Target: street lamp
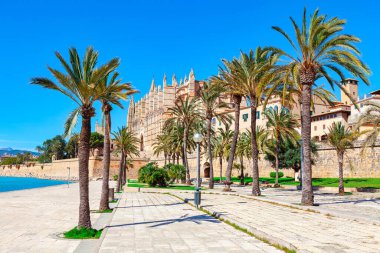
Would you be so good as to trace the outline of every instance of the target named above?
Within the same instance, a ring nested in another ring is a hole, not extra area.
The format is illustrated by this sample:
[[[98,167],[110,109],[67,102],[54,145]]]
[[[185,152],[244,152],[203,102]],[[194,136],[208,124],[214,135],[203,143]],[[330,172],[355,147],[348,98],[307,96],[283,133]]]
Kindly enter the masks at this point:
[[[202,141],[203,137],[200,133],[195,133],[193,137],[193,139],[197,146],[197,183],[195,188],[194,199],[194,204],[198,207],[200,204],[201,199],[200,186],[201,186],[200,179],[200,142]]]

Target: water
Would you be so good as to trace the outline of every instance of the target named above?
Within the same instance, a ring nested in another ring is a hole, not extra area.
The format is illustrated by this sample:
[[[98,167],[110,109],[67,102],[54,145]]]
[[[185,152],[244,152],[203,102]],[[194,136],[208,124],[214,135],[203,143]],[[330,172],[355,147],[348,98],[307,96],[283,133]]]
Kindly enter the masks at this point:
[[[67,181],[57,180],[52,180],[35,178],[17,177],[1,177],[0,175],[0,192],[4,192],[11,191],[29,189],[38,188],[58,185],[67,184]]]

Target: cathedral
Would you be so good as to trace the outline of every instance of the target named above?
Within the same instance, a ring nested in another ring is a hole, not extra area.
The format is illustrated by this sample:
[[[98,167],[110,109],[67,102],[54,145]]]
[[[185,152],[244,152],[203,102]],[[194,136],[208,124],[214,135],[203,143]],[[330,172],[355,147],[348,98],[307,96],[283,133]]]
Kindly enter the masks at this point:
[[[145,158],[151,158],[153,155],[153,144],[156,138],[162,131],[164,123],[170,116],[168,109],[174,105],[177,99],[196,96],[204,82],[195,80],[194,70],[191,70],[188,78],[186,76],[178,82],[175,75],[172,76],[171,84],[168,83],[166,75],[164,75],[162,85],[156,85],[153,78],[149,91],[150,92],[138,101],[136,101],[132,98],[129,106],[127,120],[127,125],[135,134],[140,140],[140,157]]]

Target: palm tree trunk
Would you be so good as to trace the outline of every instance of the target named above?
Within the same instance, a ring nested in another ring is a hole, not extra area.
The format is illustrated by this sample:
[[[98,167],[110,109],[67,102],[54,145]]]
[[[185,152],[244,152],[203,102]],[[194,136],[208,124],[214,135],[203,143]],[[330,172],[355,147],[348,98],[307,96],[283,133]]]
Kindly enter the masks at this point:
[[[222,174],[223,162],[223,158],[221,154],[219,157],[220,171],[220,176],[219,183],[222,183],[222,179],[223,173]]]
[[[179,165],[179,153],[176,154],[177,161],[177,165]]]
[[[312,184],[311,152],[311,115],[310,111],[311,107],[311,96],[312,86],[314,82],[315,75],[308,70],[303,73],[302,72],[300,76],[302,87],[302,97],[301,114],[302,118],[301,123],[302,149],[303,147],[302,183],[302,196],[301,203],[304,205],[314,205],[314,198]]]
[[[117,190],[115,191],[120,192],[121,190],[122,182],[123,170],[125,157],[124,159],[124,151],[121,152],[121,157],[119,165],[119,171],[118,175]]]
[[[258,150],[256,136],[256,110],[257,112],[256,104],[256,100],[255,96],[251,96],[250,106],[251,116],[251,126],[250,124],[251,130],[251,138],[252,158],[252,195],[256,196],[260,196],[261,194],[260,188],[259,185],[259,179],[258,158]]]
[[[88,167],[89,159],[89,152],[90,146],[89,144],[91,132],[91,117],[93,112],[93,108],[88,108],[82,107],[82,124],[80,136],[79,150],[78,154],[79,168],[79,182],[80,194],[79,215],[78,228],[91,228],[90,208],[89,203],[89,171]]]
[[[230,190],[231,176],[233,163],[236,149],[237,141],[239,133],[240,112],[240,105],[242,98],[241,96],[237,95],[233,95],[233,100],[235,107],[235,120],[234,124],[235,124],[234,128],[234,132],[228,162],[226,173],[227,190]]]
[[[245,184],[244,179],[244,169],[243,160],[243,156],[240,156],[240,173],[241,171],[240,176],[240,184],[243,185]]]
[[[337,152],[338,158],[339,174],[339,195],[344,195],[344,189],[343,172],[343,166],[344,152]]]
[[[279,175],[278,177],[279,169],[279,160],[278,155],[280,151],[279,148],[279,140],[277,140],[276,143],[275,161],[275,169],[276,173],[275,178],[275,185],[273,186],[278,187],[279,187]]]
[[[187,155],[187,140],[188,130],[186,126],[184,130],[183,145],[183,155],[184,165],[186,169],[186,184],[189,185],[191,184],[190,173],[188,164]]]
[[[214,188],[214,176],[213,165],[213,161],[211,145],[211,132],[212,128],[211,124],[212,118],[208,118],[207,124],[207,146],[209,159],[210,169],[210,173],[209,188],[212,189]]]
[[[169,153],[168,158],[168,162],[170,165],[171,161],[171,157]],[[166,161],[167,157],[165,155],[165,164],[166,166]]]
[[[123,176],[122,185],[125,185],[126,183],[127,178],[126,175],[127,169],[127,165],[126,158],[127,160],[127,155],[126,155],[124,160],[123,167]]]
[[[164,157],[164,163],[166,166],[167,162],[167,155],[165,152]],[[169,156],[169,164],[170,162],[170,154]]]
[[[104,131],[103,164],[103,173],[102,190],[100,204],[99,210],[102,211],[109,209],[109,180],[110,158],[110,139],[111,119],[110,110],[105,109],[104,111],[105,119],[105,123],[106,125]]]

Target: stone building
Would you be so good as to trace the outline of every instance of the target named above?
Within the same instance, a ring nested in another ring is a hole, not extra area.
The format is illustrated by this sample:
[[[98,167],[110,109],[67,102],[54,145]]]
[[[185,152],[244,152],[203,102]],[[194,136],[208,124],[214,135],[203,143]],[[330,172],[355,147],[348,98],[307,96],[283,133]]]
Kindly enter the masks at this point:
[[[186,76],[178,82],[175,75],[172,76],[171,84],[168,84],[166,74],[163,78],[162,85],[157,86],[153,78],[149,91],[150,92],[138,101],[131,100],[128,111],[127,121],[127,125],[135,134],[140,140],[140,157],[151,158],[153,155],[153,144],[158,136],[162,131],[164,123],[170,116],[168,109],[174,105],[177,99],[196,96],[199,90],[203,85],[204,81],[197,81],[195,78],[194,72],[192,69],[189,74],[189,78]]]
[[[179,97],[195,97],[203,86],[204,82],[196,80],[192,69],[189,75],[189,79],[186,77],[178,83],[174,74],[169,85],[164,74],[162,85],[156,85],[154,79],[152,81],[149,93],[138,101],[132,100],[129,106],[127,120],[127,125],[140,138],[140,157],[155,161],[162,165],[164,162],[164,157],[157,157],[153,155],[153,144],[158,136],[161,132],[165,121],[171,116],[167,109],[174,106]],[[312,126],[311,135],[317,141],[322,141],[326,139],[329,127],[338,122],[342,122],[345,126],[350,127],[356,122],[357,118],[363,111],[364,107],[363,103],[367,101],[380,101],[380,90],[370,93],[370,96],[360,100],[358,94],[358,81],[354,79],[346,79],[343,84],[345,91],[341,91],[341,99],[333,103],[333,105],[328,104],[313,96]],[[241,103],[240,120],[239,125],[240,133],[250,128],[250,111],[249,102],[243,98]],[[281,110],[283,106],[281,98],[277,97],[272,97],[266,106],[265,110]],[[270,171],[274,171],[269,162],[265,161],[262,156],[259,162],[260,172],[262,176],[268,176]],[[257,125],[265,128],[267,121],[265,116],[263,105],[257,107]],[[234,115],[234,111],[232,101],[229,96],[222,93],[220,99],[229,105],[230,107],[219,113]],[[324,167],[312,169],[320,172],[317,176],[331,176],[336,174],[336,169],[334,166],[329,168]],[[284,108],[300,119],[300,102],[295,102],[291,108]],[[194,153],[188,155],[190,169],[193,177],[195,176],[196,162]],[[226,127],[215,118],[212,121],[213,128]],[[354,173],[351,167],[351,175],[362,176],[367,175],[365,171]],[[334,158],[334,150],[327,151],[324,147],[321,154],[327,153]],[[247,168],[246,172],[250,173],[251,162],[246,160],[245,167]],[[215,159],[214,164],[215,174],[219,175],[218,163]],[[202,156],[200,164],[206,164],[207,158]],[[353,105],[352,100],[358,103],[359,109]],[[284,174],[291,176],[293,172],[289,171]],[[231,129],[235,128],[232,121]],[[224,170],[226,166],[226,161],[222,169]],[[318,163],[314,166],[318,167],[318,165],[324,163]],[[299,101],[299,98],[295,98],[294,101]],[[380,169],[376,175],[380,175]],[[201,174],[207,173],[202,170]]]

